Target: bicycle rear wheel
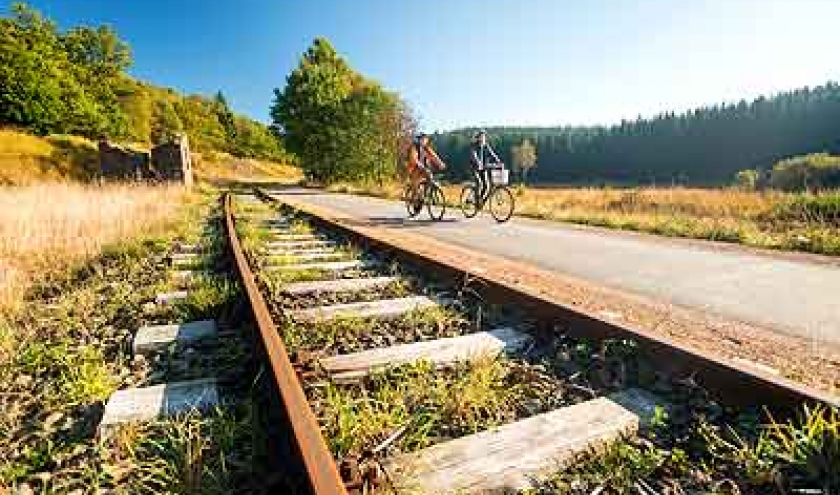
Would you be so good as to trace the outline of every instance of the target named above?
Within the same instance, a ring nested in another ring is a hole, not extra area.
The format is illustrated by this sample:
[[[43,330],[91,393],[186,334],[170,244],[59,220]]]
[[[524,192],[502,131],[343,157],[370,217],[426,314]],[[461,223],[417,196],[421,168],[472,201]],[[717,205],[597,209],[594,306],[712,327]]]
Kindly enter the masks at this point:
[[[513,195],[507,187],[501,186],[494,188],[488,200],[490,213],[497,222],[502,223],[510,219],[514,211],[515,204]]]
[[[426,202],[428,213],[431,219],[438,221],[442,219],[445,213],[446,207],[445,197],[442,189],[436,184],[429,184],[426,189]]]
[[[463,213],[466,218],[472,218],[477,215],[479,208],[475,186],[469,183],[462,188],[460,196],[460,207]]]

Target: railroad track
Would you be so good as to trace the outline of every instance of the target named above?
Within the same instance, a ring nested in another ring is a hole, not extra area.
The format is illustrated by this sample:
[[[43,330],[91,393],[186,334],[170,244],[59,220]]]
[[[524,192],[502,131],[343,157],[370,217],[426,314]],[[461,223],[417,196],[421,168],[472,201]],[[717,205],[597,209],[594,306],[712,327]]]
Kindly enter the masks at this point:
[[[282,204],[262,190],[252,195],[225,196],[225,224],[233,257],[257,325],[260,346],[270,370],[282,418],[287,422],[295,455],[312,492],[318,495],[366,491],[408,493],[477,493],[528,488],[541,478],[611,443],[662,428],[678,428],[662,421],[695,411],[722,423],[748,406],[762,406],[784,417],[806,404],[831,402],[830,398],[777,377],[765,376],[684,348],[636,329],[627,328],[543,299],[483,275],[424,256],[370,235],[364,230]]]

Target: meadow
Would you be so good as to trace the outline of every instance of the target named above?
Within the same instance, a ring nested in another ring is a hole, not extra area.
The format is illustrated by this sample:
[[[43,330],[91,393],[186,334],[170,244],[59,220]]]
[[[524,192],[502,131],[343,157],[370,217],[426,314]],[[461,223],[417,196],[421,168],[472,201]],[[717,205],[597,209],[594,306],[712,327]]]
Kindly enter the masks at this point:
[[[154,235],[167,229],[176,223],[189,194],[182,187],[133,185],[126,184],[88,185],[65,183],[48,183],[37,185],[14,187],[0,187],[0,274],[0,311],[9,310],[21,304],[25,288],[37,281],[64,273],[69,269],[100,253],[106,246],[125,243],[144,235]]]

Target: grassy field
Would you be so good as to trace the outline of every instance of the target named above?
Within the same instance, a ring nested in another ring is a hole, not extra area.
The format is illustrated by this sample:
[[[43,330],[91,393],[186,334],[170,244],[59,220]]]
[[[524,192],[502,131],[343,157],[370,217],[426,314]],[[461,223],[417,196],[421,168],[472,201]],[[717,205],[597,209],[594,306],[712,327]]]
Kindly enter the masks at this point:
[[[52,183],[20,187],[0,187],[0,274],[0,311],[7,311],[21,303],[25,288],[34,282],[65,273],[69,268],[100,253],[105,246],[127,242],[142,235],[155,235],[169,228],[176,222],[184,204],[191,197],[182,187],[154,187],[139,185],[108,185],[100,186],[63,183]]]
[[[840,191],[817,194],[797,194],[777,192],[749,192],[732,189],[658,188],[616,189],[606,188],[535,188],[515,187],[517,214],[521,216],[635,231],[667,236],[731,242],[756,247],[840,255]],[[361,186],[339,184],[329,187],[332,191],[349,192],[399,199],[401,191],[400,184]],[[444,188],[448,201],[454,204],[458,201],[461,186],[449,185]]]
[[[295,183],[301,180],[303,176],[300,169],[286,163],[278,163],[261,160],[237,158],[224,153],[214,153],[194,154],[195,163],[194,168],[196,177],[200,180],[268,180]]]

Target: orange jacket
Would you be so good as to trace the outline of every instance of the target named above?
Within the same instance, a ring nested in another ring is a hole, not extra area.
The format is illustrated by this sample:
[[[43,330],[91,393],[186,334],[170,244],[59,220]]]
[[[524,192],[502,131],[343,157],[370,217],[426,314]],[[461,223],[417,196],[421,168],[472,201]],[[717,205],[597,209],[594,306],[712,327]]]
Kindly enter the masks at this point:
[[[424,145],[412,144],[410,147],[408,157],[408,167],[409,171],[413,171],[420,167],[429,169],[431,164],[437,171],[445,168],[445,164],[430,145]]]

